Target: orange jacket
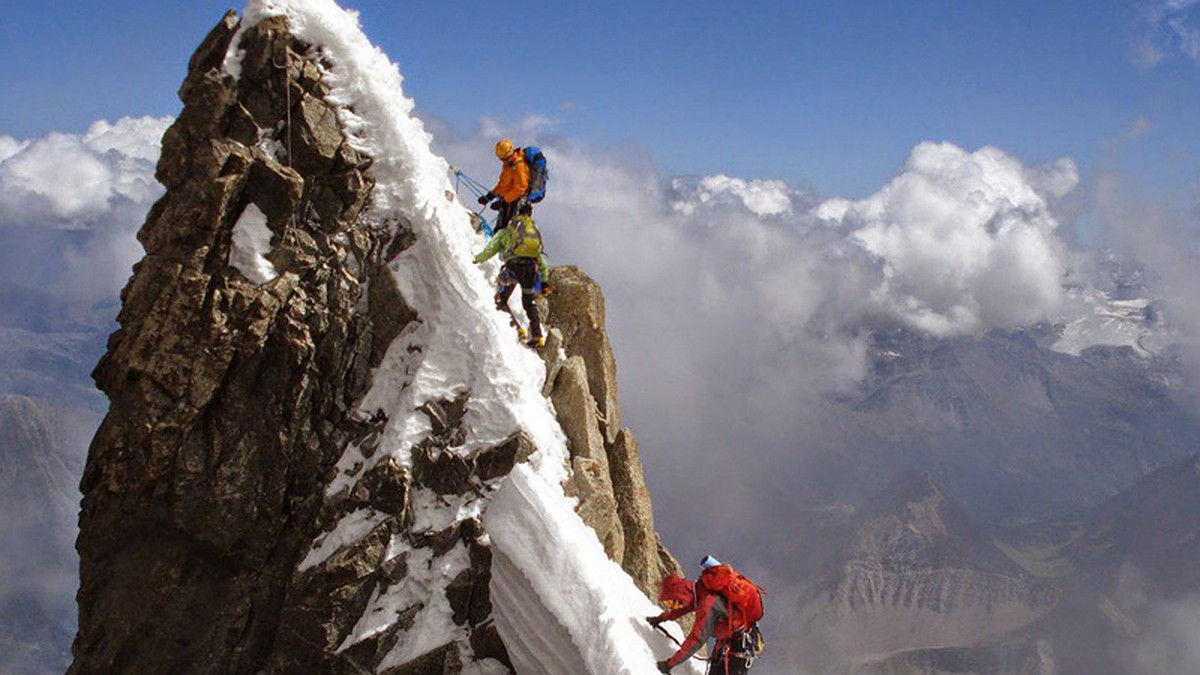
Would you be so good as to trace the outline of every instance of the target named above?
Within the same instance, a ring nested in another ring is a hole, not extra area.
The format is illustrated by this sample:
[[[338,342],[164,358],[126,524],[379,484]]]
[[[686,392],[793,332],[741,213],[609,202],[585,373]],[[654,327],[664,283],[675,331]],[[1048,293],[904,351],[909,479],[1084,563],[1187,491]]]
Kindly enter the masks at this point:
[[[510,203],[514,202],[526,193],[529,183],[529,169],[523,154],[523,150],[517,149],[509,160],[505,161],[497,184],[492,191],[506,202]]]

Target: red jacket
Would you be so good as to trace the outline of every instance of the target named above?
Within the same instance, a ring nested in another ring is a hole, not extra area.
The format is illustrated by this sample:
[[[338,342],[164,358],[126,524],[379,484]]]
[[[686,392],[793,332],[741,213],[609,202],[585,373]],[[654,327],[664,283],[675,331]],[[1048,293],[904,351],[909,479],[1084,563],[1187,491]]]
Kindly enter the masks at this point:
[[[677,652],[667,660],[672,668],[691,657],[711,638],[715,638],[718,642],[728,640],[732,637],[727,600],[719,594],[709,590],[701,583],[696,583],[695,588],[695,601],[693,606],[687,606],[660,615],[661,620],[675,620],[693,611],[696,613],[694,625]]]

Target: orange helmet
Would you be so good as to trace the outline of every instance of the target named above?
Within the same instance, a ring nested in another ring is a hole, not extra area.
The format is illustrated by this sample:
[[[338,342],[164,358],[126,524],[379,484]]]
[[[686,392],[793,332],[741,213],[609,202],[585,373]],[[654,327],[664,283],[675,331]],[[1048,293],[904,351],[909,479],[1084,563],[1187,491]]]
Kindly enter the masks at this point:
[[[506,160],[514,153],[514,146],[511,140],[505,138],[496,143],[495,148],[496,157],[501,160]]]

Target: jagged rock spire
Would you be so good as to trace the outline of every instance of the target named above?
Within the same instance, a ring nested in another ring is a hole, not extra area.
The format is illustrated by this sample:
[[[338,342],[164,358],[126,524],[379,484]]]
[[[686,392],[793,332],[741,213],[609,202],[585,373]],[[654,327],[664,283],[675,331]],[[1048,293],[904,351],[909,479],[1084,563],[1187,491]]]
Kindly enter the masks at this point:
[[[120,325],[94,375],[112,405],[91,446],[82,485],[80,622],[71,673],[257,672],[457,673],[474,661],[503,669],[509,657],[491,618],[489,543],[478,517],[456,515],[450,504],[484,498],[537,449],[521,432],[497,444],[461,452],[472,391],[424,402],[417,411],[429,424],[425,437],[401,458],[380,446],[389,422],[387,410],[362,410],[361,402],[396,338],[424,321],[390,273],[419,237],[404,217],[376,209],[374,160],[353,145],[340,120],[350,113],[324,80],[333,64],[294,35],[287,16],[270,16],[244,27],[232,11],[209,33],[193,57],[180,95],[185,107],[165,135],[157,176],[167,188],[138,235],[147,253],[124,291]],[[575,439],[566,482],[580,499],[580,512],[643,590],[651,591],[673,561],[657,542],[633,435],[619,428],[614,362],[603,331],[603,302],[597,286],[579,272],[556,272],[563,294],[551,302],[550,317],[562,325],[545,390],[557,404],[563,427],[582,430],[588,441]],[[443,602],[450,627],[442,644],[404,646],[426,609]],[[414,494],[447,504],[444,523],[414,512]],[[231,49],[239,53],[236,78],[226,66]],[[260,274],[245,267],[246,257],[261,258]]]

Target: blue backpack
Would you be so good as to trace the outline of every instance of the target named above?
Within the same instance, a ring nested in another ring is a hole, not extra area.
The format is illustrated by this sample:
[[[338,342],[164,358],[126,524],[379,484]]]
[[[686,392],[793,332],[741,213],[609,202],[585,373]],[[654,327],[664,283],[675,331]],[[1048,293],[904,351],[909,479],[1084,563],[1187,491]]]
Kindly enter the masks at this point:
[[[527,192],[529,203],[538,203],[544,199],[548,180],[548,173],[546,157],[540,148],[533,146],[524,148],[524,157],[530,172],[529,186]]]

